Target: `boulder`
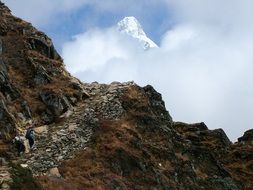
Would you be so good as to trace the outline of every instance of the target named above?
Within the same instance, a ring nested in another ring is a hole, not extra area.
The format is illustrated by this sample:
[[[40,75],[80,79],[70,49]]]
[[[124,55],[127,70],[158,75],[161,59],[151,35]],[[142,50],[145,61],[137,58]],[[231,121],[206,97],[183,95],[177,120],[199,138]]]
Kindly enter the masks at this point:
[[[48,109],[46,109],[43,113],[42,111],[41,118],[41,119],[44,123],[45,124],[50,124],[51,123],[56,119],[53,113]]]
[[[38,134],[48,133],[48,127],[49,126],[46,125],[42,126],[34,128],[34,131]]]
[[[77,89],[77,93],[75,94],[76,98],[80,100],[84,99],[89,98],[89,94],[87,93],[81,84],[81,82],[77,80],[73,79],[72,80],[72,86],[76,91]]]
[[[37,65],[36,72],[35,70],[34,78],[33,80],[35,85],[41,85],[49,83],[51,80],[51,79],[47,73],[46,69],[41,65]]]
[[[43,102],[52,113],[53,115],[58,117],[69,109],[71,106],[67,99],[64,95],[60,94],[57,94],[52,92],[46,91],[47,92],[42,92],[40,93],[40,97]]]
[[[61,175],[57,167],[53,167],[55,168],[51,168],[49,171],[49,174],[54,177],[61,177]]]

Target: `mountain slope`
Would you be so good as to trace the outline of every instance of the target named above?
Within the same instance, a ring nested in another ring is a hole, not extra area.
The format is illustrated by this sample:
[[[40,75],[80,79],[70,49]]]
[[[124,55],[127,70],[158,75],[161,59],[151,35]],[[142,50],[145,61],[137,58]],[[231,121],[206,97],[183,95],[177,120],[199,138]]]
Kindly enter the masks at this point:
[[[85,96],[79,81],[71,76],[65,69],[62,59],[54,48],[51,39],[41,32],[36,30],[31,24],[24,21],[11,15],[10,10],[1,3],[0,10],[0,96],[0,124],[4,127],[0,129],[2,137],[7,140],[11,139],[18,128],[22,129],[26,122],[31,119],[38,124],[45,124],[53,122],[62,114],[68,110],[81,99]]]
[[[130,36],[135,39],[139,41],[144,50],[147,50],[151,48],[157,48],[158,46],[149,38],[148,38],[143,29],[141,25],[135,17],[126,17],[119,21],[117,25],[118,26],[118,30],[122,33]]]
[[[199,189],[222,190],[251,190],[253,186],[253,136],[252,131],[247,131],[243,137],[239,138],[239,142],[231,143],[222,129],[209,130],[204,123],[188,124],[173,121],[165,106],[162,96],[151,86],[140,87],[133,82],[122,83],[100,84],[95,82],[90,84],[80,82],[69,74],[65,69],[61,58],[55,50],[51,41],[44,33],[38,31],[28,23],[11,15],[10,10],[0,2],[0,126],[0,188],[5,190],[12,189],[64,190],[97,189],[150,189],[195,190]],[[18,157],[11,140],[17,133],[24,134],[26,123],[31,119],[35,124],[37,150],[26,153]]]

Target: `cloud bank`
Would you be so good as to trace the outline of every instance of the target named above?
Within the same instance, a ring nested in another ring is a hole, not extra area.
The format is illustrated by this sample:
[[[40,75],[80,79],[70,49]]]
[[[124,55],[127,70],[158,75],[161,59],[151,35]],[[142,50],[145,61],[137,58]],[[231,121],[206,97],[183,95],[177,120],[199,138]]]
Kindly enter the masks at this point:
[[[173,11],[174,26],[164,34],[159,49],[153,49],[144,53],[130,40],[117,33],[114,28],[100,29],[92,29],[76,36],[70,41],[63,45],[63,56],[68,69],[76,76],[86,82],[96,81],[105,82],[134,80],[141,85],[152,84],[158,91],[162,93],[168,109],[175,120],[190,122],[204,121],[211,128],[223,128],[233,141],[246,130],[252,127],[253,120],[251,116],[253,109],[253,78],[251,74],[253,70],[253,55],[251,51],[253,42],[253,24],[251,20],[253,13],[250,9],[253,5],[252,1],[246,1],[225,0],[221,2],[217,0],[185,0],[169,1],[161,0],[168,4],[169,9]]]
[[[16,15],[32,23],[37,26],[41,27],[52,23],[52,21],[61,19],[60,17],[64,14],[70,14],[74,12],[79,10],[84,11],[88,11],[92,10],[92,14],[86,21],[92,20],[94,22],[99,22],[95,19],[100,19],[100,14],[104,13],[121,14],[125,14],[129,13],[137,15],[141,17],[145,15],[148,17],[156,12],[156,8],[160,9],[161,5],[163,6],[166,3],[162,0],[140,0],[142,1],[130,0],[127,1],[123,0],[102,0],[65,0],[24,0],[20,1],[14,0],[2,0],[13,12]],[[155,9],[151,9],[152,6]],[[83,10],[82,8],[88,8]]]
[[[15,15],[21,16],[24,19],[36,25],[43,25],[49,23],[51,19],[55,17],[59,14],[62,13],[66,13],[78,9],[82,6],[88,4],[88,0],[35,0],[24,0],[20,1],[14,0],[1,0],[9,6]]]

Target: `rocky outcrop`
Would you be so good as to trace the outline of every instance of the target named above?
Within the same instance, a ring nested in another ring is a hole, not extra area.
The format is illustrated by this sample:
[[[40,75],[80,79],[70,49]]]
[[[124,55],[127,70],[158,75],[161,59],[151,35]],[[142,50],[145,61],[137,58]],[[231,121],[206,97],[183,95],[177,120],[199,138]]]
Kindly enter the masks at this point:
[[[15,135],[17,126],[16,123],[14,116],[10,113],[6,106],[4,101],[2,100],[0,100],[0,123],[1,129],[0,127],[1,138],[4,138],[6,140],[10,140],[14,137],[12,136]]]
[[[15,126],[19,125],[19,130],[24,130],[27,120],[32,120],[39,125],[45,123],[49,124],[51,122],[56,121],[59,116],[66,111],[73,105],[77,105],[82,99],[88,97],[87,93],[81,90],[82,88],[82,84],[71,76],[65,69],[61,58],[55,49],[50,38],[43,33],[37,30],[31,24],[11,15],[10,11],[2,2],[0,5],[0,91],[1,99],[5,105],[6,109],[10,111],[15,119]],[[7,126],[2,122],[0,129],[1,130]],[[6,132],[11,130],[5,130]]]
[[[165,107],[165,104],[160,93],[159,93],[150,85],[148,85],[143,88],[149,99],[151,107],[153,111],[158,117],[159,115],[159,120],[166,120],[172,122],[172,119]]]
[[[9,81],[9,77],[6,75],[8,74],[3,71],[0,71],[0,91],[7,99],[11,101],[11,100],[15,100],[20,97],[20,93],[14,85]]]
[[[23,112],[22,114],[24,115],[25,119],[31,119],[32,117],[31,111],[29,106],[28,105],[26,101],[23,101],[21,104],[21,105]]]
[[[253,129],[246,131],[242,137],[238,138],[238,142],[253,142]]]
[[[51,80],[51,79],[46,70],[43,66],[40,65],[39,64],[35,70],[33,81],[34,81],[35,86],[40,85],[48,84]]]
[[[47,57],[51,59],[61,59],[60,55],[57,52],[54,47],[52,43],[48,38],[43,35],[42,36],[36,35],[34,36],[29,36],[28,42],[29,44],[29,48],[33,50],[37,51]],[[23,33],[26,34],[30,34],[27,31]]]
[[[67,99],[64,95],[60,94],[57,94],[49,91],[45,91],[40,93],[40,97],[41,99],[48,109],[47,111],[51,113],[50,114],[57,117],[58,116],[59,116],[68,110],[71,106]]]

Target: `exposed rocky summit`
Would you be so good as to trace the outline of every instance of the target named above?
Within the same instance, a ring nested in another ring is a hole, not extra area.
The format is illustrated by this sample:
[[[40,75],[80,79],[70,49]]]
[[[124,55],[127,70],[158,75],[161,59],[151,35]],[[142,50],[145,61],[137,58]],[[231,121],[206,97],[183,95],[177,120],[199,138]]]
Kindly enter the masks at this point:
[[[200,189],[217,190],[253,190],[253,140],[252,130],[247,131],[235,144],[231,142],[222,129],[211,130],[203,123],[188,124],[180,122],[174,122],[166,108],[161,94],[156,91],[151,85],[141,87],[133,82],[104,84],[94,83],[82,83],[67,72],[64,67],[63,61],[55,49],[50,39],[43,33],[38,31],[30,24],[11,15],[10,11],[4,4],[0,2],[0,129],[1,133],[0,146],[0,188],[5,190],[12,189],[56,190],[109,189],[139,189],[196,190]],[[18,133],[24,133],[27,122],[32,120],[35,124],[36,140],[37,149],[18,156],[10,140]]]

